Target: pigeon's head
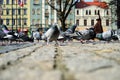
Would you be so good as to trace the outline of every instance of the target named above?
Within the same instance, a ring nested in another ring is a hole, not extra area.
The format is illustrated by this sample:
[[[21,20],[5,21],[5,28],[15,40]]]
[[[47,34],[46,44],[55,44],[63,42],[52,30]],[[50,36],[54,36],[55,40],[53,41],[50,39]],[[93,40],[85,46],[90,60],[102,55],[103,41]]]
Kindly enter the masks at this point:
[[[57,24],[54,24],[50,27],[52,28],[50,28],[43,34],[41,38],[44,40],[45,40],[49,37],[53,35],[52,34],[58,31],[58,27]]]
[[[71,27],[71,28],[73,32],[73,34],[77,26],[76,24]]]
[[[58,24],[55,23],[53,26],[53,29],[56,30],[60,31],[60,29],[58,25]]]
[[[74,25],[70,27],[67,31],[67,32],[74,33],[77,26],[78,25]]]

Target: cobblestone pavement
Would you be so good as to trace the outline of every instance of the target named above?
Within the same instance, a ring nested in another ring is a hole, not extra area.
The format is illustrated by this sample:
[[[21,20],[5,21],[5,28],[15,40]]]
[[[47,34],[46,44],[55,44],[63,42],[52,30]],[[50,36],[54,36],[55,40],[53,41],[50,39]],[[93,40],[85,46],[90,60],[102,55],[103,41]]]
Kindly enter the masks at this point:
[[[10,51],[16,50],[22,48],[23,48],[34,45],[34,43],[28,42],[23,42],[19,43],[13,42],[15,43],[8,44],[0,45],[0,54],[9,52]]]
[[[54,46],[54,44],[44,45],[42,43],[38,43],[32,46],[26,47],[25,48],[12,51],[9,52],[5,54],[0,54],[0,80],[120,80],[120,44],[119,42],[111,43],[97,43],[93,44],[93,43],[82,44],[79,42],[68,42],[70,43],[66,43],[60,46]]]

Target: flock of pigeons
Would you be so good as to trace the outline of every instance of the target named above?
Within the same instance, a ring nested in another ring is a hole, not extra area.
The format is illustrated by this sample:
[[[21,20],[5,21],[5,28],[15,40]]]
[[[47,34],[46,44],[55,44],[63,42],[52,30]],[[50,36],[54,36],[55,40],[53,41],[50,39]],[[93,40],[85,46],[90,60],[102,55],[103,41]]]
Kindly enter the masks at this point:
[[[21,42],[28,41],[33,42],[33,38],[28,37],[24,32],[18,32],[7,30],[9,29],[5,26],[7,25],[0,25],[0,43],[1,41],[3,45],[6,41],[8,44],[8,42],[12,43],[14,41],[19,42],[23,41]]]
[[[47,45],[50,41],[54,41],[57,43],[55,44],[59,44],[56,42],[60,40],[64,41],[69,40],[67,41],[75,39],[78,40],[88,40],[98,38],[96,39],[108,41],[115,40],[120,40],[120,29],[116,30],[112,30],[106,31],[105,32],[96,34],[94,30],[94,27],[89,28],[81,31],[75,31],[75,30],[77,26],[78,25],[74,25],[69,28],[64,32],[61,31],[57,24],[55,24],[49,29],[47,29],[49,30],[45,32],[42,36],[42,40],[46,40],[47,41]]]
[[[74,25],[69,28],[64,32],[60,30],[60,27],[56,24],[53,25],[44,33],[43,34],[41,37],[41,39],[46,41],[48,45],[49,43],[49,42],[53,41],[57,42],[55,43],[58,44],[58,41],[63,41],[63,42],[67,40],[69,41],[74,39],[79,40],[88,40],[96,38],[102,40],[110,41],[111,40],[120,40],[120,29],[116,30],[110,30],[102,33],[96,34],[95,35],[94,27],[89,28],[81,31],[75,31],[77,26],[78,25]],[[11,41],[9,42],[16,41],[28,41],[32,42],[35,40],[33,39],[35,38],[29,37],[22,32],[19,32],[9,31],[5,25],[1,25],[3,26],[0,26],[0,40],[1,42],[6,41]]]

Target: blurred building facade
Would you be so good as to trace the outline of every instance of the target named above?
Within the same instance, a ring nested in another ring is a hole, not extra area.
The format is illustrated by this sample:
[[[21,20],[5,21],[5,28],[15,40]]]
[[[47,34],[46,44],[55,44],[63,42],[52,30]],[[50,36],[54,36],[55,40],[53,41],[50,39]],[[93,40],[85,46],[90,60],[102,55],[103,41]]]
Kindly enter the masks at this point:
[[[31,25],[39,25],[39,27],[44,28],[49,28],[51,24],[52,26],[53,23],[57,23],[61,26],[60,22],[57,15],[57,11],[50,7],[47,2],[48,0],[36,0],[32,0],[30,6],[31,4],[31,10],[30,8],[31,13],[30,11],[31,15],[30,13],[31,18],[30,23],[31,21]],[[69,26],[73,25],[75,22],[75,7],[73,7],[73,9],[70,13],[66,21],[66,24]],[[57,1],[57,0],[49,0],[50,1],[51,1],[51,4],[55,6],[56,8],[58,4]]]
[[[22,29],[30,27],[29,26],[29,24],[28,24],[30,20],[30,9],[27,9],[31,6],[30,5],[26,3],[30,2],[28,0],[24,0],[24,5],[18,5],[21,3],[17,2],[20,0],[3,0],[2,7],[3,11],[2,12],[1,19],[3,20],[3,24],[8,25],[6,26],[10,29],[14,28],[12,29]]]
[[[43,28],[48,27],[52,24],[55,23],[59,23],[60,25],[60,22],[57,17],[57,12],[50,7],[47,3],[47,0],[3,0],[3,3],[1,4],[2,8],[2,13],[1,18],[3,19],[3,23],[8,26],[9,29],[22,29],[37,28],[41,28],[41,27]],[[74,24],[75,22],[75,9],[73,9],[68,17],[66,21],[66,24],[69,25],[69,26]],[[51,0],[53,3],[53,5],[57,6],[57,2],[56,1],[58,0]],[[23,1],[24,4],[22,5],[23,6],[19,5],[19,1]]]
[[[82,28],[86,27],[90,27],[95,25],[96,21],[96,19],[98,18],[98,14],[99,12],[102,20],[102,26],[105,28],[109,28],[111,23],[111,11],[107,3],[103,1],[102,3],[102,0],[93,0],[93,2],[86,2],[83,0],[82,0],[78,3],[77,3],[75,11],[75,17],[76,23],[77,23],[79,27],[84,27]]]
[[[41,28],[48,28],[51,24],[56,23],[58,23],[60,26],[60,22],[57,15],[57,12],[48,5],[47,2],[49,0],[1,0],[1,4],[2,10],[1,19],[4,21],[2,22],[10,28],[8,29],[22,29]],[[111,0],[95,0],[92,2],[86,2],[83,0],[82,0],[74,7],[73,7],[66,21],[67,26],[70,26],[77,23],[79,27],[89,27],[94,26],[98,17],[97,13],[100,12],[101,17],[102,19],[102,23],[103,27],[109,27],[111,23],[111,11],[108,5],[105,1],[109,2]],[[57,0],[51,0],[54,6],[55,5],[57,8]],[[21,7],[18,2],[19,1],[24,1],[24,3]]]

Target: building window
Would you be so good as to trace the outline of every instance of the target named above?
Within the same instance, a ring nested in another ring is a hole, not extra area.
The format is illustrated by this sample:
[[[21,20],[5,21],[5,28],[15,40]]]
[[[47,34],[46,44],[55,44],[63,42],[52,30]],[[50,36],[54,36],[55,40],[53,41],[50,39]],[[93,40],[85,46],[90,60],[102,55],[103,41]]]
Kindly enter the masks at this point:
[[[34,2],[33,3],[34,5],[39,4],[39,0],[33,0]]]
[[[12,20],[12,25],[15,25],[15,19]]]
[[[79,20],[76,20],[76,23],[79,27]]]
[[[9,4],[10,1],[8,0],[6,0],[6,4]]]
[[[24,0],[24,4],[27,4],[27,0]]]
[[[35,9],[32,9],[32,15],[36,14],[35,13]]]
[[[109,15],[109,11],[107,10],[106,14]]]
[[[35,19],[32,19],[32,24],[35,25]]]
[[[27,19],[24,19],[23,22],[24,25],[27,25]]]
[[[89,15],[91,15],[91,10],[89,10]]]
[[[18,15],[22,14],[21,13],[21,9],[19,7],[18,11]]]
[[[15,15],[15,9],[12,9],[12,14]]]
[[[94,26],[94,20],[91,20],[91,26]]]
[[[88,15],[88,10],[86,10],[86,15]]]
[[[87,20],[85,18],[84,22],[84,26],[87,26]]]
[[[18,19],[18,24],[21,25],[21,19]]]
[[[49,18],[47,17],[49,17],[49,13],[48,9],[44,10],[47,11],[45,13],[45,17]],[[54,13],[53,9],[51,13],[53,14]]]
[[[37,9],[37,14],[40,15],[40,9]]]
[[[0,11],[1,15],[5,15],[3,14],[4,10],[1,12]]]
[[[40,24],[40,19],[38,19],[37,22],[37,24]]]
[[[79,15],[79,10],[77,10],[77,15]]]
[[[97,11],[95,9],[95,15],[97,15]]]
[[[24,11],[24,15],[28,14],[27,13],[27,9],[22,10]]]
[[[6,9],[6,15],[10,15],[9,14],[10,9]]]
[[[13,4],[16,4],[16,0],[13,0]]]
[[[16,25],[18,25],[18,19],[16,19],[15,23],[16,21]]]
[[[6,20],[6,24],[9,25],[9,21],[11,20],[7,19]]]
[[[14,0],[12,0],[11,4],[14,4]]]
[[[97,14],[100,14],[100,10],[99,9]]]
[[[0,0],[0,4],[3,4],[3,0]]]
[[[106,22],[106,26],[109,26],[109,20],[107,18]]]

